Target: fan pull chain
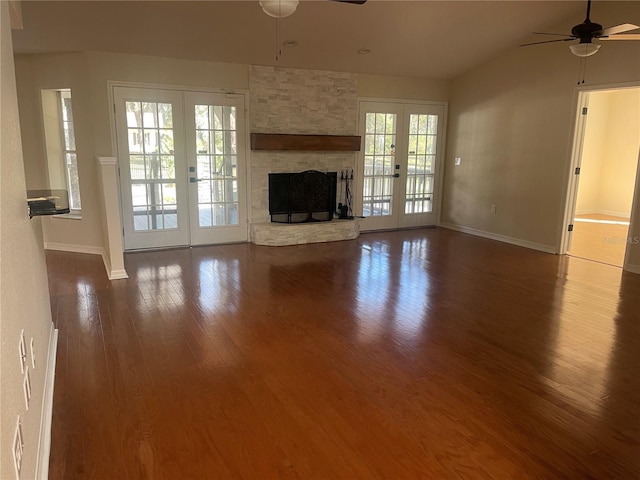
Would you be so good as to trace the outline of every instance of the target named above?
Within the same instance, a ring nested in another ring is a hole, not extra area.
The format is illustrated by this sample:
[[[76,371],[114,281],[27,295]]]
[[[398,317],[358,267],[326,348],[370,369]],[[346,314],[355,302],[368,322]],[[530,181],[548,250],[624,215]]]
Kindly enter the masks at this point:
[[[275,38],[276,36],[275,43],[276,41],[275,49],[276,53],[275,58],[276,63],[278,61],[282,54],[281,28],[281,18],[277,18],[276,21],[276,33]]]
[[[577,85],[581,85],[585,83],[587,58],[586,57],[582,57],[580,58],[579,71]]]

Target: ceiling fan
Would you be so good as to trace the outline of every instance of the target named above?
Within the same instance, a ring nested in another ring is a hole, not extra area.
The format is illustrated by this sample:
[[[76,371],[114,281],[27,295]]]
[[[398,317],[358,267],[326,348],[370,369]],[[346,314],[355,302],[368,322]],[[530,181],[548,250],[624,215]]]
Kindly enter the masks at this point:
[[[295,12],[299,3],[299,0],[259,0],[259,4],[264,12],[268,15],[276,19],[276,51],[275,60],[278,61],[282,53],[281,46],[283,43],[280,37],[280,23],[282,19],[291,15]],[[330,0],[336,2],[360,5],[364,4],[368,0]],[[292,42],[292,46],[298,43],[296,42]]]
[[[259,3],[265,13],[270,16],[277,18],[284,18],[294,13],[299,3],[299,0],[260,0]],[[355,4],[360,5],[364,4],[368,0],[330,0],[335,2]]]
[[[567,37],[566,38],[529,43],[520,45],[525,46],[579,40],[579,43],[570,46],[571,52],[575,55],[581,57],[586,57],[595,54],[599,49],[601,45],[597,43],[592,43],[593,39],[602,40],[640,40],[640,34],[622,34],[640,28],[638,25],[627,23],[614,26],[603,29],[602,25],[590,21],[590,16],[591,0],[587,0],[587,8],[586,19],[580,24],[574,26],[571,30],[571,34],[533,32],[533,34],[540,35],[553,35]]]

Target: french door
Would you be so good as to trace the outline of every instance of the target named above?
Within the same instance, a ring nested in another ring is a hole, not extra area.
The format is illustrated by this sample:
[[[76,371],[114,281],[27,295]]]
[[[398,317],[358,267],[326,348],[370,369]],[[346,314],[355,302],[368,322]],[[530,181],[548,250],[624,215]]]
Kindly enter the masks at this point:
[[[173,246],[223,243],[247,240],[245,165],[244,95],[121,87],[114,87],[114,94],[123,216],[125,250]]]
[[[359,105],[359,126],[364,145],[359,154],[356,182],[356,213],[365,217],[361,224],[361,230],[390,229],[408,227],[436,225],[439,202],[442,156],[444,148],[444,126],[445,106],[438,104],[413,104],[361,101]]]

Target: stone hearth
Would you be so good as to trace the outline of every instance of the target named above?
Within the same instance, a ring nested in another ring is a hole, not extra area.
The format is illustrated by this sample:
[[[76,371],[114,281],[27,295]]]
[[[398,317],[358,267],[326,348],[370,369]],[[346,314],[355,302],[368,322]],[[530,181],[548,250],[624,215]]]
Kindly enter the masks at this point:
[[[359,236],[359,219],[349,220],[343,220],[335,219],[329,222],[325,222],[290,224],[275,223],[269,222],[252,224],[250,231],[250,241],[258,245],[273,246],[281,246],[328,242],[354,239]]]

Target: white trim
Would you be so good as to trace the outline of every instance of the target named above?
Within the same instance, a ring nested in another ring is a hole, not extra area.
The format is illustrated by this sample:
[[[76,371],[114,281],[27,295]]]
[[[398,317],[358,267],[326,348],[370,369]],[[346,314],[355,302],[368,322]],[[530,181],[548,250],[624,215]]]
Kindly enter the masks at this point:
[[[575,213],[580,176],[574,172],[581,164],[586,125],[586,116],[581,113],[584,108],[588,108],[589,98],[589,92],[578,89],[575,94],[574,107],[575,108],[572,120],[572,130],[573,134],[569,140],[567,161],[569,166],[565,171],[565,183],[566,187],[563,193],[564,201],[564,211],[561,223],[558,227],[559,231],[559,243],[557,249],[560,254],[566,254],[570,247],[572,235],[567,227],[572,223]]]
[[[397,98],[377,97],[358,96],[357,99],[358,104],[362,101],[368,102],[385,103],[394,103],[416,105],[428,105],[443,106],[448,109],[449,102],[445,101],[433,101],[427,100],[409,99],[405,98],[401,99]]]
[[[44,248],[47,250],[64,251],[66,252],[81,253],[97,255],[104,255],[105,253],[103,247],[80,245],[62,243],[52,242],[44,242]]]
[[[595,214],[606,215],[624,218],[630,218],[630,212],[622,213],[624,212],[619,212],[597,209],[586,209],[584,210],[576,210],[575,215],[586,215]]]
[[[67,252],[100,255],[103,261],[109,280],[124,279],[129,278],[125,269],[112,269],[104,248],[100,247],[96,247],[79,245],[67,244],[51,242],[45,242],[44,247],[47,250],[62,251]]]
[[[640,150],[638,153],[638,162],[636,170],[636,175],[631,208],[629,229],[628,232],[632,235],[638,232],[637,218],[638,214],[638,203],[640,203]],[[640,272],[635,269],[637,265],[630,264],[631,248],[631,244],[628,243],[625,250],[625,255],[623,263],[623,270],[627,270],[636,273],[640,273]]]
[[[556,253],[566,254],[570,246],[571,234],[567,228],[576,214],[575,210],[579,183],[579,175],[574,174],[575,168],[580,166],[582,158],[582,152],[586,123],[586,116],[581,114],[582,107],[588,107],[589,92],[613,91],[640,87],[640,80],[630,82],[581,86],[577,88],[574,101],[575,115],[573,119],[573,136],[570,140],[568,159],[570,168],[566,171],[568,175],[566,182],[567,187],[563,194],[565,207],[563,218],[563,223],[559,225],[560,233],[559,242]],[[636,213],[636,206],[640,199],[640,151],[631,208],[629,232],[636,231],[635,217]],[[629,245],[627,245],[622,269],[636,273],[636,266],[628,263],[630,251]]]
[[[388,108],[388,112],[398,114],[396,137],[408,138],[408,126],[405,121],[411,113],[410,107],[423,108],[438,108],[442,109],[441,119],[438,123],[436,159],[436,168],[432,196],[436,196],[431,214],[435,214],[432,221],[417,223],[405,221],[402,226],[402,219],[410,218],[401,211],[390,217],[398,216],[397,225],[387,228],[383,227],[375,228],[382,217],[370,217],[377,223],[372,226],[365,221],[362,226],[361,231],[366,232],[401,229],[406,228],[439,226],[442,218],[442,206],[444,194],[444,179],[446,160],[448,113],[449,102],[445,101],[370,97],[357,96],[357,118],[356,129],[358,134],[362,134],[363,104],[381,104],[372,106],[372,108]],[[356,175],[356,180],[354,186],[354,212],[362,213],[363,172],[360,167],[364,165],[363,160],[363,151],[354,152],[354,171]],[[407,158],[408,151],[395,151],[399,158]],[[400,204],[404,203],[406,193],[405,188],[402,188]]]
[[[95,157],[100,164],[103,165],[116,165],[117,163],[117,157],[113,156],[98,156],[96,155]]]
[[[49,461],[51,445],[51,433],[53,406],[53,399],[55,380],[56,356],[57,352],[58,332],[52,322],[50,331],[49,346],[47,360],[41,417],[37,456],[36,463],[36,478],[40,480],[47,480],[49,468]]]
[[[640,265],[634,265],[628,264],[623,267],[623,270],[631,273],[638,274],[640,275]]]
[[[452,224],[447,222],[443,222],[438,226],[452,230],[498,241],[535,250],[541,251],[546,253],[555,254],[557,253],[555,246],[541,244],[520,239],[475,229],[468,227]]]
[[[612,90],[617,90],[629,88],[633,88],[640,87],[640,81],[632,81],[626,82],[605,84],[583,85],[577,88],[578,93],[579,92],[604,91]]]
[[[109,280],[128,279],[129,277],[125,269],[113,269],[107,256],[105,251],[101,254],[107,275]]]

